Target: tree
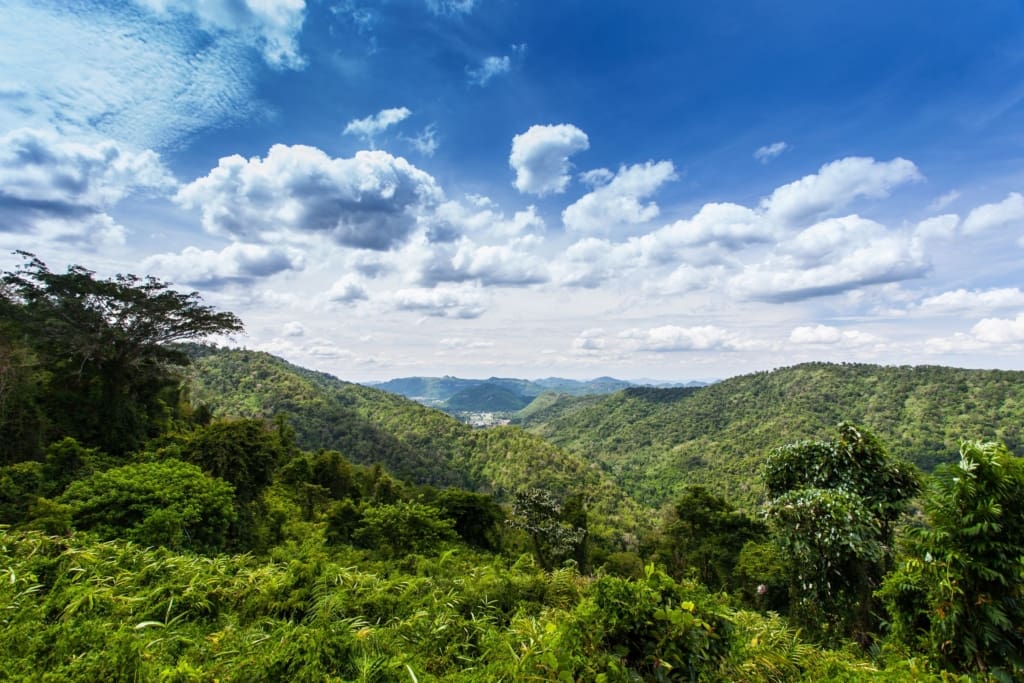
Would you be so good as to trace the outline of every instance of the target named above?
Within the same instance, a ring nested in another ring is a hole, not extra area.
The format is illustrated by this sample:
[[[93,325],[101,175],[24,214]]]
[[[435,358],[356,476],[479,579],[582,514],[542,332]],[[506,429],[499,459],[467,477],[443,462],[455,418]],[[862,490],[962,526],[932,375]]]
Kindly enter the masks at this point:
[[[452,520],[443,518],[438,508],[414,502],[399,502],[394,504],[370,506],[363,510],[360,526],[352,535],[354,542],[362,547],[378,549],[387,557],[396,557],[412,552],[416,553],[433,552],[440,544],[455,540],[457,536],[453,528]],[[349,511],[344,507],[338,507],[336,513],[345,514]],[[329,525],[333,531],[337,525]]]
[[[894,525],[920,487],[913,467],[890,458],[878,440],[865,430],[845,422],[838,426],[838,439],[827,442],[800,442],[779,448],[770,455],[764,470],[769,497],[768,516],[793,564],[791,615],[809,632],[827,640],[851,636],[866,645],[875,626],[873,594],[891,565]]]
[[[685,489],[660,533],[659,554],[677,580],[692,572],[704,585],[713,589],[727,589],[735,587],[732,578],[733,569],[746,542],[766,534],[763,526],[740,513],[723,498],[712,493],[702,486],[692,486]]]
[[[81,530],[92,530],[105,538],[125,538],[149,545],[162,545],[174,548],[186,548],[202,552],[216,552],[225,546],[229,529],[235,518],[232,486],[223,480],[207,476],[195,465],[172,459],[128,465],[97,473],[72,483],[57,501],[69,506],[74,526]]]
[[[906,559],[886,581],[880,593],[892,617],[892,636],[912,646],[922,646],[945,668],[983,674],[1007,681],[1024,679],[1024,460],[1014,457],[1002,443],[965,442],[960,448],[961,462],[939,467],[930,480],[923,504],[926,525],[908,529]]]
[[[585,529],[575,526],[562,519],[562,507],[552,493],[544,489],[532,488],[516,493],[512,507],[512,515],[507,522],[511,527],[525,531],[530,537],[536,559],[544,569],[551,570],[557,562],[571,556],[587,534]]]
[[[31,253],[19,252],[27,262],[16,270],[0,272],[0,308],[22,343],[32,349],[49,374],[46,390],[47,412],[52,422],[52,436],[72,436],[87,445],[98,446],[115,455],[131,451],[159,430],[173,402],[179,378],[174,368],[186,365],[189,358],[172,344],[242,330],[242,322],[233,314],[202,305],[198,293],[180,293],[156,278],[121,274],[109,279],[97,279],[93,272],[75,264],[64,273],[54,273]]]

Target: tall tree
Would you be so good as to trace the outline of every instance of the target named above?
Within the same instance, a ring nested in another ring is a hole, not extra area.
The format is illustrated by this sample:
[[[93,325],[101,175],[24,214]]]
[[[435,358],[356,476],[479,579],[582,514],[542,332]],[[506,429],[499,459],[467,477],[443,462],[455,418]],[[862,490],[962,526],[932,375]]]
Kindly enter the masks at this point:
[[[891,459],[879,441],[866,430],[844,422],[839,425],[835,441],[800,442],[779,448],[769,456],[765,470],[769,497],[768,514],[795,567],[791,592],[795,599],[790,612],[808,631],[827,639],[851,637],[866,645],[875,626],[873,596],[891,562],[894,527],[908,502],[920,489],[914,466]]]
[[[16,270],[0,272],[0,307],[20,342],[33,349],[48,374],[46,393],[47,412],[54,424],[48,437],[72,436],[85,443],[118,455],[133,449],[154,432],[175,402],[178,379],[175,369],[188,363],[188,358],[172,344],[242,330],[242,323],[234,314],[203,305],[197,292],[181,293],[156,278],[127,274],[99,280],[93,272],[75,264],[64,273],[55,273],[31,253],[19,252],[26,262]]]
[[[965,442],[961,447],[961,462],[943,466],[934,473],[924,499],[923,509],[926,525],[908,529],[906,560],[888,577],[880,593],[892,617],[893,635],[911,646],[922,645],[944,668],[990,675],[996,680],[1024,680],[1024,460],[1013,456],[1001,443]]]

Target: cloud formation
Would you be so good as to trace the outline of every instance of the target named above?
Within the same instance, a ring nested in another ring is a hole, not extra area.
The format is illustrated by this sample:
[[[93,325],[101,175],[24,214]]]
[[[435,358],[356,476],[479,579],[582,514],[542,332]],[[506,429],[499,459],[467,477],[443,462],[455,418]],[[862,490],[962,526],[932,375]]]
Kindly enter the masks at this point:
[[[134,194],[167,195],[178,185],[156,153],[149,150],[135,151],[109,140],[82,142],[67,139],[50,131],[19,129],[0,136],[0,216],[6,231],[32,231],[49,240],[88,244],[118,243],[124,240],[124,230],[106,213],[124,198]]]
[[[236,241],[219,251],[199,249],[195,247],[188,247],[178,254],[156,254],[145,259],[142,264],[144,271],[157,273],[173,282],[215,289],[231,284],[250,284],[256,280],[289,270],[301,270],[306,263],[302,252],[293,248],[237,243]]]
[[[513,137],[509,163],[516,173],[515,186],[520,192],[538,195],[559,194],[564,192],[570,180],[570,156],[589,148],[588,135],[572,124],[533,125],[525,132]]]
[[[998,229],[1016,227],[1024,228],[1024,196],[1017,192],[1013,192],[1000,202],[987,204],[979,206],[972,210],[963,221],[962,229],[965,234],[971,235]]]
[[[897,158],[887,162],[880,162],[868,157],[849,157],[822,165],[817,174],[811,174],[778,188],[761,202],[761,206],[771,218],[786,224],[796,224],[809,219],[815,219],[842,209],[858,198],[885,198],[896,186],[924,179],[914,163],[902,158]]]
[[[467,68],[467,74],[471,84],[483,87],[490,81],[497,76],[511,71],[511,60],[509,56],[504,56],[489,56],[483,59],[478,66],[471,68]]]
[[[763,164],[766,164],[786,151],[790,147],[785,141],[779,141],[774,143],[760,147],[754,153],[754,158]]]
[[[391,304],[396,310],[417,312],[428,316],[461,319],[470,319],[480,317],[485,311],[482,295],[478,287],[467,285],[443,285],[433,288],[411,288],[401,289],[391,294]]]
[[[219,33],[224,32],[244,36],[260,49],[267,63],[276,68],[300,69],[306,64],[299,50],[298,41],[305,15],[305,0],[133,0],[137,4],[150,10],[163,17],[178,14],[190,15],[196,18],[201,28],[209,32]]]
[[[566,208],[562,214],[563,224],[571,231],[587,233],[609,233],[619,226],[646,223],[656,218],[661,211],[655,202],[645,203],[641,201],[654,194],[664,183],[677,178],[672,161],[649,162],[622,167],[610,182],[595,189]]]
[[[348,122],[342,133],[356,135],[364,139],[372,148],[374,144],[374,137],[388,128],[408,118],[413,113],[407,108],[401,107],[399,108],[391,108],[382,110],[376,114],[360,119],[354,119]]]
[[[273,145],[264,160],[256,156],[247,160],[239,155],[221,158],[217,167],[181,189],[175,198],[183,207],[200,209],[204,228],[213,234],[229,236],[235,239],[267,241],[321,235],[329,237],[339,245],[372,250],[388,250],[404,242],[416,227],[418,213],[443,201],[443,192],[433,177],[400,158],[381,151],[361,151],[351,158],[332,158],[316,147]]]
[[[620,333],[619,338],[628,341],[633,348],[642,351],[667,352],[725,350],[736,350],[747,345],[734,333],[713,325],[686,327],[671,325],[665,325],[644,330],[635,328]]]
[[[0,43],[3,47],[3,95],[0,99],[0,130],[10,130],[25,126],[53,129],[68,135],[110,138],[140,148],[165,149],[210,126],[261,116],[262,108],[253,107],[252,98],[258,61],[254,62],[251,47],[237,34],[223,30],[211,36],[189,21],[182,22],[170,13],[161,21],[159,16],[125,4],[81,3],[41,3],[28,0],[12,0],[0,7]]]

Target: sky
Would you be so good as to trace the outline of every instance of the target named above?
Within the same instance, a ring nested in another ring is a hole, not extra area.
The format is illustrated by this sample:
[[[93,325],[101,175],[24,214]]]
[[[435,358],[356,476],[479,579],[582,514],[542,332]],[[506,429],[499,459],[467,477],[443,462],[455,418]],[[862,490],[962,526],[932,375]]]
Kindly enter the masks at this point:
[[[730,0],[724,2],[463,0],[0,0],[0,269],[21,264],[13,250],[31,251],[56,271],[77,263],[105,277],[118,273],[153,275],[243,318],[246,332],[218,342],[262,350],[354,382],[427,375],[708,380],[813,361],[1024,369],[1024,4],[1019,0],[792,1]]]

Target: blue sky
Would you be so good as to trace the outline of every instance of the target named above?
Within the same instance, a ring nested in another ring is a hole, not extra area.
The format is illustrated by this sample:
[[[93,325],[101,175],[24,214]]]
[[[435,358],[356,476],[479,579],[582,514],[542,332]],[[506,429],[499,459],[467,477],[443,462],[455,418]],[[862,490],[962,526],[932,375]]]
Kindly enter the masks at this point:
[[[0,266],[16,265],[13,249],[30,250],[57,269],[76,262],[105,275],[121,272],[154,274],[242,316],[248,331],[232,341],[357,381],[416,374],[710,379],[813,360],[1024,368],[1024,4],[1018,1],[946,2],[514,2],[502,0],[126,0],[117,3],[2,0],[0,15]]]

